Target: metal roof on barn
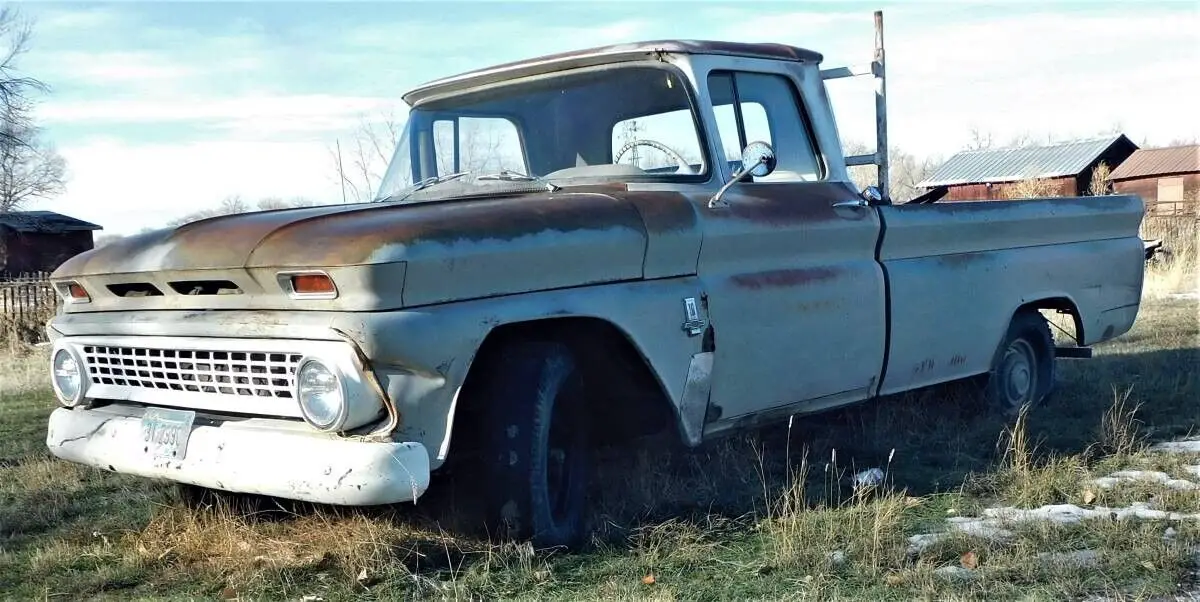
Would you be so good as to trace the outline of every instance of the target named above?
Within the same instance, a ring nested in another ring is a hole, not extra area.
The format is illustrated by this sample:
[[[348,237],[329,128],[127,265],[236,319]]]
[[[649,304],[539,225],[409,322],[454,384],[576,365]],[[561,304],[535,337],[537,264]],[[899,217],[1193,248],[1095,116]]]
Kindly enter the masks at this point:
[[[23,233],[47,233],[54,234],[78,231],[92,231],[104,229],[101,226],[51,211],[21,211],[17,212],[0,212],[0,226],[4,226]]]
[[[1200,172],[1200,144],[1182,146],[1142,149],[1137,150],[1110,173],[1110,180],[1120,180],[1135,178]]]
[[[1049,178],[1079,175],[1111,147],[1122,141],[1136,148],[1123,134],[1099,138],[1085,139],[1034,147],[1015,147],[966,151],[953,155],[928,178],[917,185],[921,187],[932,187],[995,182],[1007,182],[1035,178]]]

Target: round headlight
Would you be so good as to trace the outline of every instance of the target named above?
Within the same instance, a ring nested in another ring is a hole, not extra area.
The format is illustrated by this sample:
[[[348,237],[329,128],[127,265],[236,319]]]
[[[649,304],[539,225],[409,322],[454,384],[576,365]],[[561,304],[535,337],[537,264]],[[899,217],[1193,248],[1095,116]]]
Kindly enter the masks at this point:
[[[346,410],[345,397],[340,380],[334,372],[320,361],[313,359],[302,361],[297,371],[297,400],[304,418],[312,425],[323,430],[337,430],[346,419]]]
[[[61,402],[68,407],[76,405],[82,397],[83,377],[80,365],[74,354],[66,349],[59,349],[54,355],[52,360],[51,373],[53,387]]]

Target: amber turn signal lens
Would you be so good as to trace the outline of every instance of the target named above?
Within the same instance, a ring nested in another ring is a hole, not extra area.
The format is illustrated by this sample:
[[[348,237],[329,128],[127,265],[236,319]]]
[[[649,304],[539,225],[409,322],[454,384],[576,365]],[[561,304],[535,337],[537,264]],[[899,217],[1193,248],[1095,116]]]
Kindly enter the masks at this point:
[[[296,293],[303,294],[331,294],[335,292],[335,288],[333,282],[327,275],[321,274],[305,274],[292,276],[291,280],[293,289]]]
[[[70,300],[76,302],[86,302],[90,301],[90,296],[84,288],[79,284],[75,282],[69,282],[66,286],[66,293]]]

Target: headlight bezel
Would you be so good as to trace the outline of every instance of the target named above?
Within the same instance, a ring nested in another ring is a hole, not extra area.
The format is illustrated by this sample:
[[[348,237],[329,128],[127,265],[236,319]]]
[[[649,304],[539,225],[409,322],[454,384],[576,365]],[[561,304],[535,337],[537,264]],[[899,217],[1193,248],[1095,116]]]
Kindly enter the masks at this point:
[[[90,380],[87,375],[81,356],[68,346],[60,346],[51,353],[49,365],[50,379],[52,388],[60,404],[68,408],[77,407],[86,398],[86,394]],[[58,359],[61,354],[65,354],[75,363],[79,382],[76,393],[73,397],[67,396],[63,391],[58,380],[57,369]]]
[[[310,426],[324,432],[336,432],[342,430],[350,415],[350,398],[345,378],[335,363],[324,360],[318,357],[304,356],[297,365],[293,390],[296,403],[303,418]],[[314,364],[321,367],[333,376],[337,385],[336,389],[339,395],[338,410],[332,422],[324,424],[314,419],[304,401],[301,391],[302,375],[307,367]]]

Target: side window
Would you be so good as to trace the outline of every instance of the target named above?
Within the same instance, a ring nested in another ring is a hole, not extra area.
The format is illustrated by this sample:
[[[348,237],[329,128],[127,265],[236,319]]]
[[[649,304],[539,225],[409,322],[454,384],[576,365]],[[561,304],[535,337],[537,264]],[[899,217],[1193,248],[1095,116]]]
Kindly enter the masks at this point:
[[[455,119],[440,119],[433,122],[434,145],[438,174],[442,175],[459,171],[481,172],[485,173],[511,170],[525,173],[526,169],[521,139],[514,123],[505,118],[485,117],[459,117]]]
[[[740,166],[741,151],[748,143],[758,141],[766,142],[774,148],[777,158],[775,172],[757,181],[811,181],[821,179],[821,169],[808,124],[800,104],[799,95],[788,78],[772,74],[740,72],[714,72],[709,75],[708,82],[718,126],[718,133],[726,157],[736,168]]]
[[[677,110],[668,112],[648,115],[621,121],[615,124],[611,133],[611,150],[613,163],[633,165],[652,173],[699,173],[702,167],[702,152],[691,110]],[[679,170],[679,160],[670,151],[676,152],[692,170]],[[665,145],[669,151],[660,149],[657,144]],[[636,140],[646,143],[633,145]],[[624,151],[618,159],[618,154]]]

